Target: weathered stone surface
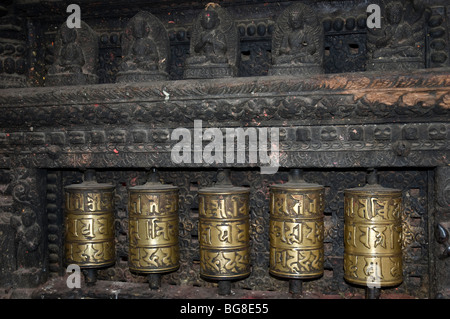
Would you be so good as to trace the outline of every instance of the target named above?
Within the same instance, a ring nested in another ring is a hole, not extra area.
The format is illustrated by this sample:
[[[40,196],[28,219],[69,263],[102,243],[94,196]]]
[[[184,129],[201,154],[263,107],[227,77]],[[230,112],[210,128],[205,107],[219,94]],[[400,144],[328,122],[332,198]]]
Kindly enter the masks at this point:
[[[13,285],[14,290],[4,290],[8,297],[26,295],[19,287],[35,287],[51,277],[56,291],[42,291],[36,297],[110,297],[105,290],[122,284],[123,297],[131,298],[138,291],[138,298],[181,297],[191,292],[210,297],[213,285],[198,276],[198,188],[214,184],[217,167],[231,167],[233,183],[251,187],[252,275],[234,285],[241,297],[286,297],[287,283],[268,276],[268,190],[271,184],[286,182],[285,171],[291,167],[304,167],[307,179],[326,186],[324,278],[305,284],[305,296],[316,298],[331,296],[355,297],[361,290],[343,281],[343,189],[360,186],[367,168],[379,168],[383,186],[401,188],[404,192],[404,283],[390,291],[396,298],[408,295],[420,298],[448,296],[447,259],[441,259],[445,246],[434,238],[436,222],[449,229],[447,205],[447,171],[450,155],[450,73],[448,61],[450,9],[444,0],[412,1],[423,15],[417,15],[423,30],[418,30],[422,70],[412,70],[415,66],[399,62],[400,70],[367,71],[374,52],[366,25],[368,0],[325,1],[309,3],[323,29],[323,44],[317,44],[323,55],[323,73],[303,77],[285,70],[275,76],[267,76],[272,62],[272,41],[278,39],[275,23],[292,2],[267,1],[226,1],[220,4],[233,19],[237,33],[226,34],[240,45],[226,45],[233,50],[233,57],[211,54],[210,69],[200,62],[193,71],[200,78],[184,80],[185,66],[200,59],[191,47],[201,33],[197,18],[205,8],[205,2],[167,0],[163,1],[141,1],[132,6],[122,1],[81,1],[82,17],[92,28],[98,52],[86,50],[89,61],[98,60],[98,68],[93,72],[101,85],[80,84],[81,78],[72,75],[83,63],[73,63],[57,87],[43,86],[50,74],[46,70],[59,54],[57,32],[67,14],[63,1],[17,1],[13,14],[22,17],[25,52],[16,41],[0,53],[5,79],[27,64],[28,88],[0,90],[0,227],[2,234],[0,285]],[[115,267],[100,270],[99,290],[66,291],[62,276],[65,272],[63,245],[63,186],[81,182],[81,169],[97,168],[101,181],[114,183],[116,191],[115,229],[117,258]],[[180,187],[180,234],[181,268],[163,279],[164,292],[152,293],[142,290],[143,279],[128,271],[127,208],[127,186],[139,184],[145,169],[157,167],[163,180]],[[229,128],[279,132],[279,171],[274,174],[260,174],[261,158],[256,162],[174,162],[171,153],[178,140],[171,135],[178,127],[194,136],[195,120],[202,122],[202,133],[209,128],[217,129],[219,142]],[[140,10],[151,12],[166,29],[170,48],[165,77],[148,80],[149,64],[127,63],[127,44],[122,47],[121,34]],[[143,70],[143,74],[135,74],[120,82],[119,72],[128,73]],[[220,63],[235,60],[239,61],[230,70]],[[11,59],[11,49],[20,54]],[[0,5],[0,17],[7,13]],[[17,34],[7,39],[18,39]]]

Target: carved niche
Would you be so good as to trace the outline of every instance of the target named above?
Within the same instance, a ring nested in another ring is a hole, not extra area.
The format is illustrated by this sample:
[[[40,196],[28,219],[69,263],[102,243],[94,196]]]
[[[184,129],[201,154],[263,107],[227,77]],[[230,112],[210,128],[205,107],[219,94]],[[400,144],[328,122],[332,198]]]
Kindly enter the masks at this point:
[[[323,73],[323,28],[321,23],[314,11],[308,6],[302,3],[298,3],[292,5],[285,9],[277,19],[272,39],[272,66],[269,71],[269,75],[303,75]]]
[[[367,41],[368,57],[367,70],[401,70],[420,69],[425,67],[425,23],[431,11],[420,1],[406,0],[401,1],[384,1],[382,15],[381,28],[368,28]]]
[[[122,38],[122,50],[123,58],[117,78],[117,82],[135,82],[157,80],[166,80],[168,77],[167,68],[169,64],[169,55],[170,51],[168,34],[163,24],[154,16],[150,12],[141,11],[134,16],[128,23],[124,31]]]
[[[85,23],[81,21],[81,28],[69,28],[66,23],[62,24],[57,34],[55,41],[55,59],[53,63],[49,68],[46,80],[46,86],[77,85],[90,84],[94,84],[98,83],[98,78],[96,72],[98,61],[98,39],[96,33]]]
[[[238,68],[239,48],[239,40],[238,31],[232,17],[227,10],[214,3],[209,3],[201,13],[199,14],[192,27],[192,31],[190,47],[190,54],[186,61],[184,75],[185,79],[232,77],[237,75]]]

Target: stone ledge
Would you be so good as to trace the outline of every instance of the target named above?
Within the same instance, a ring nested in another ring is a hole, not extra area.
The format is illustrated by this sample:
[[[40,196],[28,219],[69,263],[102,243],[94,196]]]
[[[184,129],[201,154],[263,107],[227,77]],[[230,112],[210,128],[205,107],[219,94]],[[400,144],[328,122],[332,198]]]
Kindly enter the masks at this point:
[[[219,296],[217,292],[217,288],[186,286],[182,286],[163,284],[159,290],[150,290],[147,283],[142,283],[120,282],[99,280],[94,287],[86,287],[83,281],[79,289],[75,288],[71,289],[67,287],[65,277],[51,279],[32,292],[29,297],[35,299],[234,299],[341,299],[364,299],[364,289],[361,287],[361,293],[357,294],[327,295],[318,293],[304,292],[304,295],[296,295],[292,294],[287,291],[261,291],[241,289],[232,289],[232,294],[228,296]],[[395,293],[395,289],[386,289],[382,291],[380,299],[415,299],[414,297],[404,294],[399,294]],[[13,293],[10,298],[15,298]]]

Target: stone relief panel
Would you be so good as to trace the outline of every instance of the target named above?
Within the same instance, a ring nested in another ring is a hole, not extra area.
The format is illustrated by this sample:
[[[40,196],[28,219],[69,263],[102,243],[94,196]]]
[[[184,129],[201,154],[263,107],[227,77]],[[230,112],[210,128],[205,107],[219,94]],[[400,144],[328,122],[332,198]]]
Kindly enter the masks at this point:
[[[148,12],[141,11],[132,18],[128,23],[122,36],[122,51],[123,57],[120,66],[120,71],[117,76],[117,82],[133,82],[159,80],[165,80],[168,78],[167,69],[169,62],[169,38],[166,30],[163,24],[154,16]]]
[[[5,201],[2,206],[1,218],[2,242],[5,248],[2,252],[7,253],[7,257],[1,260],[0,265],[7,276],[0,276],[1,283],[6,286],[34,287],[44,282],[47,277],[46,262],[47,250],[44,236],[46,228],[44,220],[45,216],[44,209],[45,193],[45,172],[40,170],[18,167],[8,170],[2,170],[2,180],[8,182],[8,186],[3,185],[2,190]]]
[[[372,55],[375,53],[380,61],[382,52],[389,50],[381,43],[388,41],[387,37],[380,39],[380,31],[368,29],[366,25],[367,14],[363,3],[346,3],[345,9],[335,5],[324,6],[320,5],[313,11],[325,35],[317,37],[323,42],[321,47],[324,73],[357,72],[371,70],[373,63]],[[237,53],[238,59],[236,76],[266,76],[276,54],[272,50],[272,38],[276,43],[275,21],[288,6],[275,7],[271,5],[262,6],[256,11],[246,7],[239,8],[232,6],[227,8],[234,20],[237,30],[237,38],[240,48]],[[396,35],[405,34],[404,41],[414,41],[420,48],[420,67],[425,68],[446,66],[450,63],[447,54],[449,44],[447,27],[449,19],[448,8],[442,5],[433,5],[423,1],[398,1],[402,6],[401,22],[393,24],[388,30],[398,30]],[[169,64],[167,72],[170,80],[183,79],[187,59],[193,55],[190,45],[195,39],[195,13],[204,11],[205,7],[186,12],[185,17],[175,19],[173,10],[149,8],[143,8],[160,20],[166,31],[170,44]],[[99,49],[98,57],[99,65],[97,72],[99,83],[115,83],[122,59],[121,37],[122,31],[126,29],[126,25],[134,15],[130,13],[126,16],[115,16],[118,12],[105,10],[105,14],[109,12],[110,17],[102,22],[88,16],[90,25],[97,34]],[[29,31],[42,36],[32,39],[33,52],[31,61],[20,62],[20,66],[29,64],[30,82],[37,87],[47,75],[40,71],[42,65],[53,63],[56,39],[55,24],[59,28],[60,24],[50,20],[29,25]],[[382,26],[387,27],[387,12],[394,11],[395,7],[386,11],[382,5]],[[408,57],[411,61],[398,62],[396,67],[405,63],[415,63],[417,69],[418,57]],[[415,31],[408,34],[405,28]],[[391,50],[403,50],[400,48],[391,48]],[[379,68],[384,64],[378,61]],[[27,68],[19,67],[25,72]],[[45,10],[39,7],[35,10]]]
[[[23,19],[15,14],[15,5],[13,0],[4,1],[0,6],[0,27],[2,31],[0,37],[0,89],[3,88],[26,87],[28,83],[27,79],[29,63],[27,56],[29,52],[26,39],[27,38],[26,23]]]
[[[189,56],[186,60],[184,76],[185,79],[217,78],[226,77],[232,77],[237,75],[237,71],[239,67],[239,41],[238,32],[233,17],[226,8],[214,3],[209,3],[199,14],[192,26],[190,44]]]
[[[60,27],[55,40],[55,54],[53,64],[49,67],[46,82],[46,86],[77,85],[90,84],[94,84],[98,83],[97,69],[98,61],[98,38],[96,33],[85,23],[81,20],[81,28],[69,28],[65,22]]]
[[[262,77],[257,79],[217,81],[218,85],[187,83],[123,86],[79,87],[22,91],[20,100],[9,90],[0,95],[0,121],[7,124],[0,132],[0,146],[6,155],[0,158],[0,178],[0,231],[4,234],[1,243],[13,252],[14,258],[0,258],[2,267],[14,273],[13,277],[0,276],[2,280],[37,284],[42,280],[45,261],[43,250],[48,252],[48,270],[55,276],[63,272],[61,223],[62,187],[78,181],[81,175],[72,169],[95,165],[103,168],[100,178],[116,183],[116,213],[117,262],[115,267],[102,271],[101,278],[111,280],[141,281],[145,279],[128,272],[126,188],[144,177],[141,168],[170,162],[170,129],[182,125],[191,125],[193,117],[220,127],[242,125],[279,127],[282,150],[281,164],[287,166],[315,165],[316,169],[308,173],[307,178],[327,186],[325,273],[324,278],[307,284],[306,290],[351,293],[353,288],[342,282],[342,190],[362,183],[359,167],[376,164],[398,167],[415,166],[425,167],[383,172],[382,183],[405,190],[404,233],[406,282],[397,291],[426,298],[429,281],[429,218],[428,167],[448,164],[450,127],[441,121],[448,115],[450,101],[446,73],[441,71],[414,73],[411,69],[418,67],[440,67],[448,65],[448,44],[449,6],[424,7],[421,1],[406,1],[387,7],[391,39],[367,32],[362,15],[345,11],[333,13],[320,7],[324,44],[320,45],[325,73],[355,72],[369,70],[374,58],[382,61],[387,56],[394,56],[398,67],[405,71],[404,75],[320,77],[297,82],[265,80],[275,54],[272,48],[276,18],[282,10],[260,11],[255,17],[243,8],[235,22],[240,45],[236,55],[240,61],[233,70],[233,76]],[[83,35],[67,31],[57,34],[60,22],[39,20],[35,15],[27,25],[27,32],[40,35],[26,48],[24,40],[0,39],[0,81],[22,85],[27,71],[34,85],[42,85],[42,75],[51,83],[52,76],[64,74],[61,84],[81,84],[81,74],[97,74],[99,83],[118,83],[120,72],[153,70],[156,63],[164,60],[165,79],[181,80],[189,58],[193,56],[190,44],[196,42],[190,19],[176,24],[167,6],[155,13],[169,39],[168,59],[153,56],[153,63],[146,63],[141,55],[151,56],[152,46],[139,32],[147,33],[145,23],[135,28],[134,36],[122,42],[120,35],[132,18],[114,23],[121,12],[105,10],[108,19],[100,22],[89,16],[93,31],[87,42],[98,43],[99,68],[85,73],[84,69],[97,55],[92,47],[83,52]],[[196,190],[214,182],[214,170],[198,168],[162,171],[163,180],[182,187],[180,216],[182,268],[164,279],[173,284],[209,285],[198,277],[199,264],[197,228],[198,211]],[[252,275],[235,286],[248,289],[284,289],[288,284],[267,276],[267,190],[269,185],[287,180],[282,172],[270,177],[261,177],[256,170],[241,168],[234,173],[234,182],[252,187]],[[448,187],[437,188],[437,209],[445,215]],[[38,74],[36,70],[43,65],[50,66],[49,74]],[[41,167],[53,167],[44,178]],[[226,63],[219,53],[213,63]],[[442,173],[438,177],[447,185],[447,178]],[[8,24],[10,20],[1,18],[0,25]],[[412,92],[411,87],[420,87],[420,92]],[[337,166],[352,168],[347,170],[332,168]],[[0,5],[0,16],[7,11]],[[12,168],[12,163],[27,168]]]
[[[384,14],[382,23],[380,29],[374,28],[368,28],[368,54],[369,58],[367,68],[369,70],[399,70],[420,69],[425,67],[425,24],[429,17],[431,11],[421,1],[386,1],[383,5]]]
[[[312,8],[309,6],[299,3],[290,6],[277,18],[274,32],[272,36],[272,67],[269,72],[269,75],[306,75],[323,73],[323,28],[318,17]]]

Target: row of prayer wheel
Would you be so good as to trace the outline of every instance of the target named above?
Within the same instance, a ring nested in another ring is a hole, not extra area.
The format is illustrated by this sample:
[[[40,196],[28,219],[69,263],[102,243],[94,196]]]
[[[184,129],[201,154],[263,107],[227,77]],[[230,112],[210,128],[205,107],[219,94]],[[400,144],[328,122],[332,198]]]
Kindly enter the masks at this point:
[[[402,282],[402,231],[401,216],[402,194],[401,190],[385,188],[377,183],[376,172],[371,172],[366,186],[345,190],[344,207],[345,220],[344,229],[344,279],[350,283],[364,286],[370,290],[397,285]],[[298,292],[303,280],[321,277],[324,271],[324,187],[317,184],[307,183],[302,179],[300,170],[293,169],[287,183],[274,185],[270,189],[270,261],[269,272],[274,276],[289,279],[291,292]],[[233,186],[225,172],[224,178],[214,186],[199,190],[199,219],[198,232],[200,255],[200,274],[203,278],[219,281],[219,294],[227,294],[231,288],[231,281],[242,279],[250,274],[250,188]],[[176,271],[179,267],[178,218],[178,188],[172,185],[160,184],[154,172],[145,184],[129,188],[128,212],[129,216],[129,267],[131,271],[148,275],[151,288],[158,288],[161,274]],[[114,184],[97,183],[93,172],[88,170],[82,184],[74,184],[66,187],[65,211],[66,215],[65,254],[67,264],[76,264],[88,271],[87,282],[95,282],[95,270],[115,264],[114,209]]]

